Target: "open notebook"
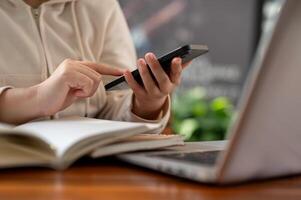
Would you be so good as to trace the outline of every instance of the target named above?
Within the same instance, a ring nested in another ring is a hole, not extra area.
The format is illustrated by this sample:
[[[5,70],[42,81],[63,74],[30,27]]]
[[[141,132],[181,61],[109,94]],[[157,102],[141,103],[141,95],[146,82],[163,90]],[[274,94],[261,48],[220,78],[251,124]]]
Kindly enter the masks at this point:
[[[140,135],[135,135],[125,139],[99,148],[95,148],[91,154],[92,158],[107,156],[119,154],[129,152],[135,151],[139,151],[154,150],[155,149],[168,147],[176,145],[184,145],[183,137],[178,135],[171,135],[149,134],[138,134]]]
[[[138,134],[151,132],[161,127],[157,124],[140,123],[112,121],[86,118],[75,117],[56,120],[42,121],[28,123],[15,127],[2,124],[0,126],[0,168],[24,166],[45,166],[57,169],[64,169],[66,168],[80,157],[89,153],[95,149],[100,150],[102,146],[108,146],[109,144],[117,142]],[[174,143],[172,144],[181,144],[182,142]]]

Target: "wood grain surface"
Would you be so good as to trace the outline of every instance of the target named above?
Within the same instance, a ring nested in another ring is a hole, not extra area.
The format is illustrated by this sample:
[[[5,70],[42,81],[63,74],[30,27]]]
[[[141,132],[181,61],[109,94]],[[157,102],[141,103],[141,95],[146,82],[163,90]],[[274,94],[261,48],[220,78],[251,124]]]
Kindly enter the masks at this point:
[[[257,182],[248,183],[224,187],[218,186],[213,186],[197,183],[162,174],[130,165],[112,158],[93,160],[85,158],[81,160],[70,168],[63,172],[42,168],[26,168],[18,169],[0,170],[0,200],[13,200],[18,199],[29,200],[44,199],[42,200],[55,199],[85,200],[92,199],[140,199],[144,200],[149,199],[183,199],[192,200],[199,199],[203,200],[228,199],[234,200],[237,199],[250,200],[269,199],[273,200],[282,199],[301,199],[301,177],[293,177]]]

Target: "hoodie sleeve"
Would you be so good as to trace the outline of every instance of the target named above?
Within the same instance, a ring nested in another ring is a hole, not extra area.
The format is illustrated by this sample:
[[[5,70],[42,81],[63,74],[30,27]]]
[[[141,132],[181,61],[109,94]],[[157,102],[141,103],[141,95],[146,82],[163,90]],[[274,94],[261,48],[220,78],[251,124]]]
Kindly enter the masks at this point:
[[[136,56],[135,49],[131,37],[126,21],[118,2],[114,0],[115,2],[107,22],[108,24],[106,31],[103,50],[100,56],[99,61],[110,65],[123,68],[127,68],[131,70],[135,70]],[[105,105],[99,113],[98,118],[102,118],[115,120],[130,121],[138,122],[159,123],[161,124],[161,128],[158,132],[162,131],[165,127],[169,119],[170,107],[170,97],[166,102],[162,110],[160,115],[157,120],[148,120],[141,118],[133,113],[132,112],[132,100],[133,94],[131,90],[123,90],[121,91],[116,91],[106,92],[107,96]],[[111,81],[112,77],[105,76],[103,80],[105,84]]]

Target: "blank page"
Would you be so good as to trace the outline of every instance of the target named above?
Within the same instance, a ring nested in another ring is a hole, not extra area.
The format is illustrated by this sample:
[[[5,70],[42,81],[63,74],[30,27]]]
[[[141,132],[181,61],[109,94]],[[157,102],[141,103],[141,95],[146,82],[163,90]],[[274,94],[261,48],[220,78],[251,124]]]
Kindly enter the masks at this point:
[[[142,129],[144,126],[146,131],[148,126],[147,126],[142,123],[124,122],[94,119],[86,118],[73,117],[63,119],[42,121],[29,123],[17,127],[14,129],[22,130],[27,132],[27,134],[35,135],[49,143],[51,147],[55,150],[58,157],[62,156],[66,150],[76,143],[86,138],[98,135],[102,135],[107,138],[112,132],[120,132],[120,134],[125,133],[131,130]]]

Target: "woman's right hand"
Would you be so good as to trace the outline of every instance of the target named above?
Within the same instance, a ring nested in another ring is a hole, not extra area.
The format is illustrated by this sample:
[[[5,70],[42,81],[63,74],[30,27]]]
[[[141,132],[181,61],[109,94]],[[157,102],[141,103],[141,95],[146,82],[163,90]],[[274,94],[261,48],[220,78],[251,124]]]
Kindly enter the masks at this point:
[[[78,61],[70,59],[65,59],[67,60],[63,61],[49,78],[43,82],[37,85],[37,102],[42,116],[49,116],[68,107],[75,101],[81,98],[85,98],[93,96],[97,89],[101,81],[101,75],[109,75],[118,76],[123,75],[124,71],[122,69],[116,68],[102,64],[97,64],[92,62],[84,61]]]

